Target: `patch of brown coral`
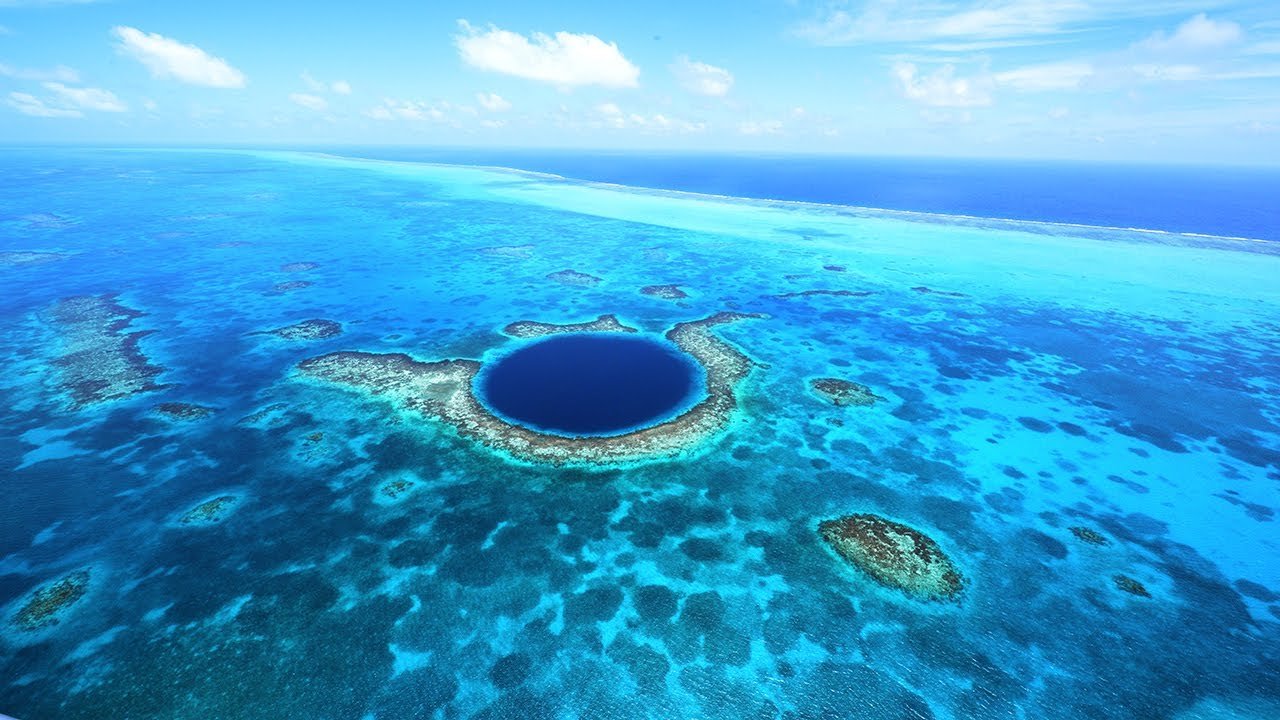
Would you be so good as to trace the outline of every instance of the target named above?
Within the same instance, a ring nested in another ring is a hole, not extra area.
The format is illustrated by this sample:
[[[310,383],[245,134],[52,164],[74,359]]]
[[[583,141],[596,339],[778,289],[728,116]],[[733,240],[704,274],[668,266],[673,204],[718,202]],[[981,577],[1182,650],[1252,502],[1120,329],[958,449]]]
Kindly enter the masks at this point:
[[[60,301],[42,316],[56,329],[62,345],[62,355],[53,363],[60,369],[60,386],[71,395],[74,409],[162,388],[153,380],[164,369],[150,363],[139,347],[139,340],[152,331],[125,332],[132,320],[144,314],[116,303],[114,295],[68,297]]]
[[[964,586],[964,580],[958,569],[935,541],[918,530],[873,514],[855,514],[819,523],[819,534],[841,557],[862,570],[882,585],[900,590],[913,598],[929,601],[945,601],[957,599]]]

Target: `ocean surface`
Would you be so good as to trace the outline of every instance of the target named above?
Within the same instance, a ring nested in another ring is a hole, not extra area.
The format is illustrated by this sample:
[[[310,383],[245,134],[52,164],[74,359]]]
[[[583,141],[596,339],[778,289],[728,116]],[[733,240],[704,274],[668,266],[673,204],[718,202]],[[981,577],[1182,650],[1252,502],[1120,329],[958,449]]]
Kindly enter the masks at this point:
[[[927,162],[738,159],[674,159],[555,154],[446,156],[398,152],[381,160],[297,152],[61,149],[0,151],[0,713],[19,718],[723,718],[1272,720],[1280,716],[1280,251],[1276,172]],[[605,466],[524,461],[414,409],[416,398],[323,382],[298,370],[308,358],[354,350],[424,363],[452,359],[494,364],[529,342],[510,333],[511,322],[582,323],[610,314],[646,339],[725,311],[754,316],[709,331],[752,361],[727,425],[680,454]],[[818,524],[850,515],[877,515],[929,537],[963,577],[963,590],[948,600],[920,599],[873,576],[825,543]],[[835,404],[814,387],[819,378],[864,384],[867,403]],[[534,172],[424,164],[411,160],[453,160]]]

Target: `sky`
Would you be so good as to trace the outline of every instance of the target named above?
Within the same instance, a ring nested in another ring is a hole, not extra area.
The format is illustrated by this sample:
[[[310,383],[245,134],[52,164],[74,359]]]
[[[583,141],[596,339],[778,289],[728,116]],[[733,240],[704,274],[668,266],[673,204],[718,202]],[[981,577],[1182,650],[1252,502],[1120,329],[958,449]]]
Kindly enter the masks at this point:
[[[832,153],[1280,165],[1280,3],[1275,0],[985,0],[757,0],[623,3],[400,0],[334,1],[0,0],[0,142],[119,144],[396,145]]]

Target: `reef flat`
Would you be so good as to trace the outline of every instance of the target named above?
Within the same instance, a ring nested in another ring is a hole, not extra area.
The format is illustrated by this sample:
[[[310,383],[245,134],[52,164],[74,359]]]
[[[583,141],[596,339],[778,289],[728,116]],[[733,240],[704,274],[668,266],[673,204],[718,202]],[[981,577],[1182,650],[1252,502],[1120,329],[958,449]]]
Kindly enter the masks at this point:
[[[0,253],[0,265],[7,265],[14,266],[43,264],[60,260],[67,258],[67,255],[60,253],[25,251],[9,251]]]
[[[580,272],[570,269],[559,271],[546,275],[548,279],[567,285],[585,287],[593,287],[602,282],[601,278],[585,273]]]
[[[202,502],[184,513],[179,522],[184,525],[209,525],[216,524],[222,521],[238,501],[238,497],[233,495],[224,495]]]
[[[819,526],[819,534],[841,557],[862,570],[882,585],[900,590],[913,598],[929,601],[956,600],[964,586],[964,580],[958,569],[935,541],[914,528],[871,514],[856,514],[822,522]]]
[[[681,288],[678,285],[670,284],[664,285],[653,285],[642,287],[640,292],[644,295],[670,300],[679,300],[687,298],[688,294]]]
[[[90,577],[89,570],[80,570],[38,589],[31,598],[18,612],[13,619],[14,624],[22,630],[33,631],[59,622],[59,615],[80,600],[86,592]]]
[[[600,315],[595,321],[570,324],[555,324],[526,320],[518,321],[510,324],[503,328],[503,332],[511,337],[528,339],[566,333],[622,332],[627,333],[637,333],[637,329],[623,324],[612,314]]]
[[[192,421],[204,419],[212,415],[216,412],[213,408],[184,402],[164,402],[156,405],[152,408],[154,412],[169,420],[180,421]]]
[[[281,265],[280,271],[291,273],[311,271],[318,268],[320,264],[313,262],[292,262]]]
[[[522,460],[547,463],[608,465],[677,455],[726,429],[738,405],[735,388],[749,373],[754,364],[746,355],[711,332],[712,327],[760,315],[722,312],[704,319],[676,324],[665,336],[690,356],[705,370],[706,397],[672,420],[620,435],[604,437],[568,437],[543,433],[507,422],[493,414],[474,396],[474,380],[482,364],[473,360],[418,361],[403,353],[338,352],[303,360],[297,368],[305,376],[355,388],[389,399],[396,405],[444,422],[466,437]]]
[[[74,409],[162,388],[153,381],[164,369],[150,363],[139,347],[139,340],[152,331],[125,332],[132,320],[144,314],[117,303],[113,295],[69,297],[59,301],[45,314],[47,320],[56,330],[63,350],[56,362],[60,375],[60,386],[71,395]]]
[[[335,321],[324,319],[309,319],[295,324],[278,328],[268,331],[272,335],[289,340],[317,340],[335,337],[342,333],[342,325]]]
[[[838,378],[819,378],[811,381],[810,386],[814,393],[837,406],[871,406],[883,398],[877,395],[866,385]]]

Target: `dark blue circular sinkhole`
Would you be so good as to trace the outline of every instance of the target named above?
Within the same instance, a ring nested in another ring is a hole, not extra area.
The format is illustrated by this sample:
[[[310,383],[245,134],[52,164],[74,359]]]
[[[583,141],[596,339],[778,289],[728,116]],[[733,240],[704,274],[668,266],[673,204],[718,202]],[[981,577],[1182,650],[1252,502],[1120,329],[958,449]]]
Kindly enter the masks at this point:
[[[477,381],[479,398],[504,418],[545,432],[571,436],[607,436],[662,422],[690,406],[703,389],[700,368],[685,354],[664,341],[617,333],[563,334],[540,339],[487,364]]]

